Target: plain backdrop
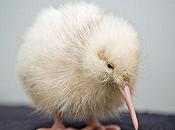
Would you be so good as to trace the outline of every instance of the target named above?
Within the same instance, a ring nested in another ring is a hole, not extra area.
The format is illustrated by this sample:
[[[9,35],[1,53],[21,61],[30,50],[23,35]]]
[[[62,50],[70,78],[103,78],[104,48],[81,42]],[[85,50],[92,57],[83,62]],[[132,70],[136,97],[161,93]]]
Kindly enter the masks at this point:
[[[141,111],[149,111],[158,112],[175,113],[175,44],[175,0],[94,0],[93,2],[97,4],[107,12],[127,18],[138,30],[141,38],[141,51],[142,53],[140,69],[137,85],[137,91],[134,97],[134,103],[137,109]],[[0,104],[14,105],[27,104],[32,103],[23,90],[18,80],[16,72],[16,56],[19,48],[23,41],[22,37],[27,27],[30,26],[33,20],[40,10],[47,8],[51,6],[58,8],[60,4],[66,3],[70,1],[52,0],[0,0]],[[88,3],[93,1],[87,0]]]

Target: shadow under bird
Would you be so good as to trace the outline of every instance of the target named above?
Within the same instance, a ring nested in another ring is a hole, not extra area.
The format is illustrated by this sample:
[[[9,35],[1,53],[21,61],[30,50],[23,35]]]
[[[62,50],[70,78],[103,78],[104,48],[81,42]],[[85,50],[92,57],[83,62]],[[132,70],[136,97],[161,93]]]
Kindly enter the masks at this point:
[[[126,102],[133,122],[134,128],[138,130],[138,123],[133,105],[131,100],[131,96],[135,89],[136,80],[139,61],[139,40],[138,35],[134,28],[125,19],[110,14],[106,14],[98,7],[96,5],[84,3],[78,3],[74,4],[67,4],[62,6],[58,9],[50,8],[42,11],[36,19],[32,26],[28,30],[24,38],[24,42],[21,46],[18,56],[18,73],[23,86],[32,99],[37,109],[45,112],[50,115],[55,115],[55,122],[51,128],[41,128],[37,130],[51,130],[72,129],[74,128],[65,128],[62,122],[62,118],[66,118],[78,120],[87,120],[87,127],[83,128],[83,130],[91,130],[95,129],[104,130],[119,130],[121,127],[114,125],[109,125],[105,126],[101,125],[98,119],[103,119],[116,116],[119,112],[118,108]]]

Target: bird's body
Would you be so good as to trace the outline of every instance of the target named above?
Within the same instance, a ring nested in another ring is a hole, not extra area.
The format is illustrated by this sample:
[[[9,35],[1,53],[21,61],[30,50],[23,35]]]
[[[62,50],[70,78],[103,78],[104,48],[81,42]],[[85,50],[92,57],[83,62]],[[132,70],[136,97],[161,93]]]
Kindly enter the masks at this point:
[[[120,18],[105,14],[97,7],[91,4],[79,3],[81,4],[69,5],[64,6],[60,9],[51,8],[43,11],[36,20],[32,27],[30,28],[25,37],[25,42],[21,47],[18,57],[18,70],[20,78],[28,93],[30,95],[38,109],[45,111],[50,114],[54,114],[69,118],[82,119],[89,119],[94,115],[100,118],[110,117],[118,114],[118,108],[123,104],[123,98],[119,90],[114,86],[117,86],[116,82],[121,81],[120,77],[130,77],[131,92],[135,85],[135,78],[137,70],[139,54],[138,41],[137,34],[133,28],[124,20]]]

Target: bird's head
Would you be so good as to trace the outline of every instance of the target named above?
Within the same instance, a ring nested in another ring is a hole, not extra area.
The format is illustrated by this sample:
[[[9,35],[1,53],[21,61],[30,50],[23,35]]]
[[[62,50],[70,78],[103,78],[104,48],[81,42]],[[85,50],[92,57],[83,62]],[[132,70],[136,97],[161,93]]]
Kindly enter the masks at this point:
[[[125,91],[125,86],[129,87],[129,91],[132,91],[134,87],[135,83],[135,78],[137,74],[137,70],[139,61],[139,42],[137,33],[133,27],[124,20],[119,18],[107,18],[109,19],[104,19],[104,21],[98,25],[97,31],[93,32],[93,36],[89,37],[88,43],[89,41],[89,45],[85,53],[85,56],[83,62],[83,67],[85,72],[87,72],[86,74],[96,82],[102,85],[110,84],[111,86],[124,92],[124,98],[126,98]],[[130,100],[129,103],[127,98],[127,104],[130,104]],[[129,106],[129,110],[131,106]]]
[[[125,21],[125,20],[118,18],[109,17],[109,18],[103,20],[103,22],[99,24],[97,29],[92,33],[88,40],[88,46],[83,57],[83,68],[87,75],[95,81],[100,84],[100,83],[105,85],[105,83],[113,83],[119,87],[124,82],[122,81],[127,81],[131,84],[134,85],[139,61],[139,42],[137,33],[134,28]],[[133,85],[131,89],[135,87]]]

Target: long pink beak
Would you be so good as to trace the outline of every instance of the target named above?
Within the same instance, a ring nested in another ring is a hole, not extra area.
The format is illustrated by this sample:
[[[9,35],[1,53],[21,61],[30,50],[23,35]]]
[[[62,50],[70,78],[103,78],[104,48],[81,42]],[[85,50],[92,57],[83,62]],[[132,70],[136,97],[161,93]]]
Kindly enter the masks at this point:
[[[128,109],[130,113],[131,118],[133,123],[133,125],[135,129],[136,130],[138,130],[138,122],[135,111],[131,98],[130,90],[129,89],[128,83],[129,82],[125,81],[122,86],[123,87],[119,87],[120,91],[121,91],[122,95],[124,98],[127,105]]]

